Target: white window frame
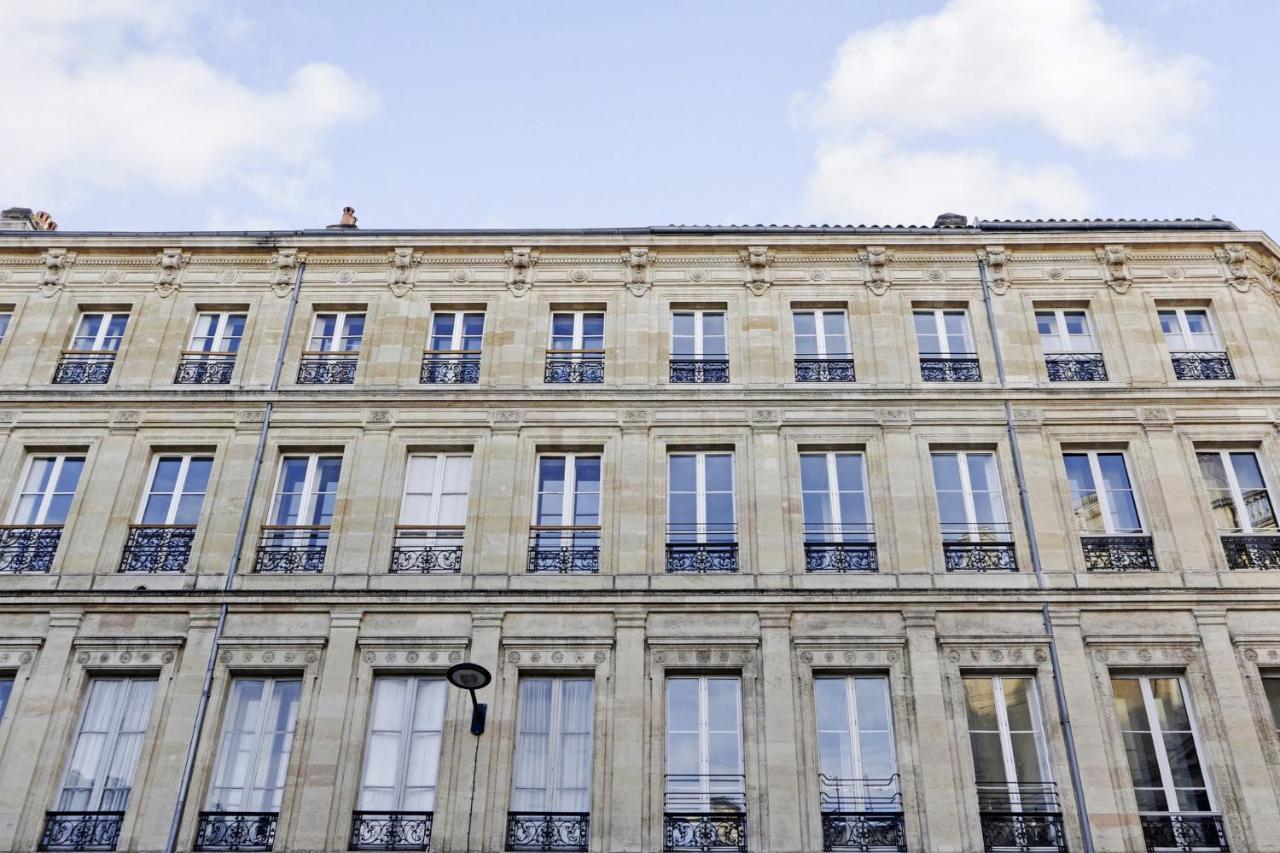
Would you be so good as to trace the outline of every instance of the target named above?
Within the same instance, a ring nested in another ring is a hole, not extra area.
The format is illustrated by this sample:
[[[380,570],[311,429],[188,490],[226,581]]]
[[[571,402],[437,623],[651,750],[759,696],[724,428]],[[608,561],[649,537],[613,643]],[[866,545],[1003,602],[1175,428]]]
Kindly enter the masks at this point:
[[[996,476],[995,482],[999,487],[999,504],[1004,521],[988,523],[999,525],[1011,525],[998,458],[993,451],[974,451],[956,450],[954,451],[932,451],[930,455],[931,469],[933,456],[942,455],[953,455],[957,457],[962,496],[967,526],[972,529],[964,534],[971,541],[979,541],[981,536],[979,528],[982,523],[976,520],[976,507],[974,501],[974,492],[968,466],[968,456],[991,456]],[[945,524],[941,519],[941,503],[939,499],[937,483],[934,483],[935,502],[938,506],[940,525]]]
[[[1098,501],[1105,535],[1146,535],[1145,514],[1138,488],[1133,475],[1126,450],[1088,450],[1072,449],[1063,451],[1064,463],[1067,456],[1086,456]],[[1109,455],[1113,454],[1121,456],[1133,498],[1140,528],[1135,531],[1115,531],[1111,509],[1111,497],[1104,483],[1098,458],[1099,453]],[[1093,531],[1078,529],[1080,536],[1101,535]]]
[[[869,541],[872,537],[873,525],[867,479],[866,457],[863,451],[802,451],[799,456],[823,456],[825,461],[827,472],[827,487],[826,494],[832,517],[832,530],[821,532],[825,541],[844,542],[846,533],[843,526],[844,523],[840,498],[841,494],[837,463],[839,456],[857,456],[861,461],[859,469],[862,473],[861,491],[864,514],[868,530],[861,533],[850,531],[852,541]],[[800,480],[801,496],[802,525],[807,539],[809,532],[807,528],[811,522],[803,517],[806,505],[803,499],[806,494],[821,492],[805,488],[802,472]]]
[[[348,336],[344,332],[348,318],[355,317],[360,317],[364,319],[367,326],[367,310],[345,311],[324,310],[314,312],[311,333],[306,341],[309,348],[316,339],[321,337],[318,327],[322,317],[335,316],[334,330],[332,335],[324,338],[324,345],[318,350],[307,350],[312,353],[337,353],[353,355],[357,354],[363,347],[364,326],[362,326],[359,345],[354,349],[348,350],[340,348],[343,340]]]
[[[1274,528],[1263,528],[1259,531],[1255,529],[1247,511],[1247,506],[1231,458],[1232,454],[1247,453],[1253,456],[1258,468],[1268,500],[1271,504],[1273,513],[1277,511],[1269,478],[1263,465],[1261,457],[1257,450],[1252,448],[1204,449],[1196,448],[1197,468],[1199,468],[1198,456],[1202,454],[1214,454],[1218,455],[1227,477],[1230,495],[1235,506],[1237,517],[1242,521],[1242,527],[1238,529],[1218,528],[1219,532],[1237,532],[1243,534],[1259,533],[1263,535],[1274,535],[1280,532]],[[1200,474],[1201,483],[1205,484],[1203,472]]]
[[[668,525],[683,522],[674,522],[671,517],[672,499],[672,484],[670,478],[670,466],[672,457],[683,456],[691,456],[695,458],[695,537],[694,541],[701,544],[708,542],[707,514],[706,459],[712,455],[729,457],[731,517],[728,523],[731,528],[724,533],[733,536],[733,542],[737,539],[736,515],[737,511],[736,488],[735,454],[731,451],[673,451],[668,453],[668,478],[667,489]]]
[[[547,681],[551,683],[550,704],[548,711],[547,754],[543,788],[541,787],[544,809],[530,809],[528,813],[546,812],[553,813],[560,811],[558,805],[562,793],[566,790],[574,790],[563,786],[564,779],[558,747],[562,740],[562,694],[565,681],[584,681],[591,686],[591,701],[590,730],[587,734],[588,750],[588,776],[585,787],[586,807],[580,811],[590,814],[591,810],[595,751],[595,705],[596,695],[594,679],[589,676],[565,676],[531,675],[519,679],[517,691],[519,702],[513,758],[513,770],[511,790],[512,803],[516,800],[516,776],[514,770],[519,767],[522,725],[527,710],[523,701],[523,684],[527,681]],[[539,790],[523,788],[520,790]]]
[[[116,354],[123,343],[123,338],[128,328],[128,321],[131,312],[125,311],[97,310],[81,311],[72,335],[72,345],[77,338],[88,337],[80,334],[80,330],[87,317],[97,315],[103,317],[98,329],[94,334],[92,346],[85,350],[72,350],[76,352],[107,354]],[[116,349],[107,349],[102,346],[108,336],[107,332],[113,319],[118,316],[126,317],[125,325],[121,331],[118,345]]]
[[[107,676],[90,678],[81,706],[71,745],[67,753],[66,763],[58,789],[57,810],[64,810],[61,801],[67,790],[74,756],[84,728],[94,683],[118,682],[125,686],[120,687],[112,705],[108,725],[95,769],[86,807],[78,811],[91,812],[103,811],[102,801],[121,736],[133,682],[150,682],[152,686],[146,717],[147,728],[142,730],[143,743],[139,744],[139,755],[129,779],[120,781],[127,781],[129,793],[124,804],[120,804],[118,810],[124,809],[131,794],[146,739],[150,736],[150,718],[153,712],[158,683],[156,675],[143,676]]]
[[[914,317],[925,314],[931,315],[934,322],[935,332],[940,350],[935,353],[919,352],[921,356],[940,356],[948,358],[966,356],[976,357],[976,344],[967,308],[912,308],[914,333]],[[944,319],[947,314],[959,314],[963,320],[965,344],[970,348],[962,352],[952,353]],[[920,345],[919,335],[915,334],[918,350]]]
[[[671,310],[671,333],[669,338],[671,357],[676,359],[685,358],[694,358],[699,359],[705,357],[728,360],[729,346],[729,332],[727,318],[728,312],[725,308],[707,309],[682,309]],[[707,355],[704,351],[704,318],[708,315],[720,315],[724,321],[724,353]],[[674,318],[679,315],[689,314],[693,317],[694,337],[694,352],[690,354],[677,354],[675,350],[675,341],[676,337]]]
[[[467,459],[468,471],[467,491],[463,492],[469,505],[470,493],[470,482],[472,455],[468,453],[440,452],[438,453],[409,453],[402,491],[399,524],[403,526],[440,526],[440,515],[443,502],[446,465],[449,460]],[[429,490],[410,490],[410,473],[413,459],[433,458],[435,462],[433,477]],[[411,494],[429,496],[426,520],[421,522],[410,522],[405,516]]]
[[[48,513],[49,505],[56,494],[56,485],[59,479],[63,465],[69,459],[78,459],[83,463],[87,457],[78,453],[55,453],[49,454],[33,453],[28,455],[12,501],[8,516],[8,524],[24,526],[44,526]],[[18,522],[16,516],[24,493],[23,488],[29,478],[32,466],[36,459],[54,459],[54,465],[48,481],[48,488],[39,493],[41,497],[35,515],[35,520],[28,522]],[[79,478],[77,478],[76,489],[72,493],[73,501],[79,486]],[[82,468],[80,478],[84,473]]]
[[[227,336],[227,327],[232,317],[239,317],[244,319],[247,326],[247,313],[239,310],[220,311],[210,310],[197,311],[196,319],[193,324],[188,344],[189,348],[188,352],[193,355],[213,355],[217,354],[228,355],[239,354],[239,345],[243,339],[243,334],[238,336]],[[218,318],[214,326],[212,334],[207,336],[196,335],[200,318],[205,316],[214,316]],[[212,350],[196,350],[196,341],[197,337],[207,337],[211,339]],[[237,345],[236,350],[226,349],[227,341],[232,338],[236,339]]]
[[[258,718],[254,724],[254,743],[252,751],[253,760],[244,776],[244,784],[240,788],[243,806],[236,811],[255,812],[268,812],[272,810],[263,807],[261,802],[255,800],[255,784],[262,761],[271,754],[263,747],[267,734],[267,717],[272,705],[272,699],[278,683],[299,682],[298,712],[290,735],[288,756],[285,760],[286,772],[280,789],[282,801],[284,790],[292,779],[286,767],[293,762],[298,730],[297,722],[301,717],[303,701],[302,688],[303,679],[297,676],[251,675],[228,679],[227,707],[224,707],[224,717],[218,740],[216,757],[206,799],[206,807],[213,812],[220,803],[214,799],[225,764],[232,758],[227,752],[228,728],[234,720],[229,704],[235,693],[236,681],[262,681],[264,685]]]
[[[895,775],[900,773],[896,745],[896,730],[893,714],[891,685],[887,676],[846,674],[842,675],[815,675],[815,726],[818,717],[816,682],[823,680],[840,680],[845,693],[846,713],[846,726],[843,732],[848,736],[851,749],[851,764],[854,774],[851,780],[852,785],[847,788],[853,800],[865,800],[870,794],[869,781],[881,781],[868,778],[864,769],[862,750],[862,728],[858,715],[855,682],[860,679],[875,679],[882,682],[886,703],[890,756]],[[845,785],[837,785],[837,794],[843,799],[845,795]],[[819,765],[821,769],[821,745],[819,744]],[[892,777],[883,781],[892,782]]]
[[[278,507],[282,492],[284,471],[288,461],[306,458],[307,468],[300,494],[300,518],[313,516],[317,497],[315,489],[320,459],[339,459],[339,476],[341,476],[342,453],[323,452],[322,453],[287,453],[281,455],[276,477],[276,482],[271,499],[268,524],[278,526],[284,524],[278,519]],[[314,526],[310,523],[292,525],[307,527]],[[323,526],[329,528],[331,523]]]
[[[1156,678],[1170,678],[1177,682],[1187,715],[1197,760],[1200,765],[1210,812],[1217,813],[1221,810],[1216,798],[1196,715],[1185,679],[1180,675],[1151,675],[1111,674],[1111,680],[1130,679],[1138,681],[1149,731],[1156,756],[1162,790],[1165,795],[1167,813],[1183,813],[1173,780],[1162,728],[1151,688],[1151,679]],[[1130,773],[1130,789],[1137,796]],[[1195,815],[1202,812],[1188,812]]]
[[[740,794],[745,799],[745,734],[743,728],[743,702],[742,677],[732,675],[679,675],[666,675],[664,703],[669,702],[669,688],[671,680],[696,680],[698,684],[698,724],[699,758],[698,766],[699,790],[696,794],[703,811],[710,809],[712,797],[719,794]],[[741,791],[714,790],[711,784],[710,761],[709,683],[712,679],[731,680],[736,683],[738,697],[736,727],[738,738],[738,766],[736,775],[742,778]],[[670,776],[669,760],[670,719],[667,715],[664,743],[664,768]]]
[[[1045,336],[1042,332],[1039,335],[1043,351],[1048,354],[1069,353],[1075,352],[1086,353],[1098,353],[1099,351],[1094,332],[1094,326],[1089,311],[1082,308],[1037,308],[1034,312],[1038,330],[1038,321],[1041,315],[1052,315],[1057,331],[1055,336],[1059,342],[1058,346],[1051,349],[1045,345]],[[1081,315],[1084,319],[1088,337],[1089,349],[1075,349],[1072,336],[1067,333],[1065,317],[1068,313]]]
[[[604,327],[606,311],[598,309],[575,310],[571,309],[552,309],[550,318],[547,349],[550,354],[584,352],[583,343],[584,337],[585,319],[586,315],[599,315],[601,319],[601,347],[598,352],[603,352],[603,345]],[[559,350],[554,348],[556,335],[555,330],[555,318],[559,315],[567,315],[572,317],[573,329],[571,336],[571,347],[566,350]],[[589,352],[597,352],[596,350],[585,350]]]
[[[374,676],[372,681],[375,686],[381,678],[402,679],[407,682],[405,700],[401,710],[400,747],[396,752],[397,765],[396,780],[393,794],[397,805],[395,810],[405,810],[405,802],[411,750],[408,744],[417,733],[435,731],[414,729],[413,724],[418,706],[418,696],[419,688],[423,682],[446,683],[438,676]],[[364,801],[366,788],[369,787],[366,775],[371,764],[375,715],[374,706],[377,694],[373,689],[369,706],[369,719],[366,728],[365,746],[358,790],[360,809],[367,810],[371,807]],[[430,789],[433,808],[427,811],[434,812],[439,790],[439,778],[440,764],[444,754],[444,724],[448,699],[447,687],[439,693],[441,728],[438,732],[440,751],[435,760],[436,775],[430,786],[416,786]]]
[[[852,359],[854,344],[846,310],[842,308],[792,308],[792,326],[793,344],[796,359],[810,358],[825,359],[829,357]],[[798,350],[799,335],[795,331],[795,316],[804,314],[813,315],[814,320],[816,356],[801,355]],[[841,353],[827,353],[827,323],[826,316],[831,313],[838,314],[842,333],[849,351]]]
[[[1208,307],[1157,306],[1157,320],[1159,324],[1160,314],[1167,312],[1173,312],[1177,319],[1179,331],[1182,336],[1184,345],[1189,348],[1176,350],[1170,349],[1170,352],[1223,352],[1224,350],[1212,313]],[[1191,349],[1193,334],[1190,330],[1186,315],[1188,311],[1202,312],[1214,345],[1214,349]],[[1168,341],[1162,330],[1162,336],[1166,341],[1168,347]]]
[[[196,459],[208,459],[212,464],[213,460],[212,454],[202,453],[157,453],[153,454],[147,479],[147,484],[141,497],[136,515],[136,524],[144,524],[144,515],[150,497],[154,494],[155,479],[160,461],[164,459],[177,458],[181,460],[178,475],[175,481],[174,490],[170,495],[169,506],[166,512],[164,521],[159,523],[172,526],[183,496],[197,493],[187,492],[185,488],[191,462]],[[201,492],[201,514],[208,490]]]
[[[481,337],[483,346],[485,311],[481,310],[467,310],[443,310],[433,311],[431,315],[427,337],[428,351],[439,354],[452,353],[477,353],[482,350],[461,350],[462,339],[467,336],[465,332],[465,317],[477,314],[481,319]],[[449,348],[442,350],[434,350],[430,348],[432,343],[437,336],[435,332],[436,317],[451,315],[454,319],[454,325],[450,337]]]
[[[1028,681],[1029,710],[1034,726],[1034,739],[1043,782],[1030,784],[1053,784],[1052,766],[1049,753],[1044,716],[1041,704],[1037,679],[1032,675],[1004,674],[968,674],[961,680],[974,679],[987,680],[992,686],[997,728],[1011,811],[1022,812],[1022,799],[1012,743],[1011,728],[1008,719],[1008,711],[1003,682],[1006,678],[1019,678]],[[966,699],[966,734],[974,732],[967,718],[967,703]],[[970,746],[971,758],[976,764],[977,759]]]
[[[559,526],[573,527],[575,523],[577,504],[579,495],[576,465],[579,458],[599,460],[601,473],[600,484],[601,491],[596,493],[603,498],[604,469],[602,455],[598,452],[552,452],[538,454],[536,462],[533,506],[531,512],[534,525],[541,524],[538,518],[539,504],[544,493],[540,486],[543,460],[560,459],[565,460],[565,472],[563,486]]]

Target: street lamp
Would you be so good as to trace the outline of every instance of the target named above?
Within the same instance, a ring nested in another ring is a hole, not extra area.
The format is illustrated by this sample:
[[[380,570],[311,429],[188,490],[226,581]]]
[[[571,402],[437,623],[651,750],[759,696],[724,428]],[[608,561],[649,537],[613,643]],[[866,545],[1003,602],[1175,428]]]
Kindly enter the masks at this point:
[[[453,685],[469,692],[473,705],[473,713],[470,731],[474,735],[478,736],[484,733],[487,708],[486,704],[477,702],[475,692],[491,682],[491,675],[488,670],[478,664],[470,662],[463,662],[450,667],[446,674],[446,679]]]

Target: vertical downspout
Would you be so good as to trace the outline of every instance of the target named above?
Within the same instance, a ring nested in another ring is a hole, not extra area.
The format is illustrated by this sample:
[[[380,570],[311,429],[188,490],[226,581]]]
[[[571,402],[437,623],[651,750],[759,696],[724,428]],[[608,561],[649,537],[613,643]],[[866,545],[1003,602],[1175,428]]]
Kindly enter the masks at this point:
[[[220,607],[213,634],[200,697],[187,750],[175,808],[165,847],[165,853],[175,853],[182,819],[188,801],[201,734],[210,701],[218,648],[228,614],[227,594],[231,592],[233,582],[238,570],[241,553],[246,535],[260,471],[264,457],[267,437],[274,404],[269,398],[265,405],[262,424],[252,465],[245,499],[223,591],[224,600]],[[298,264],[279,349],[269,389],[271,395],[278,390],[290,332],[296,311],[302,279],[306,264],[301,260]]]
[[[1095,852],[1070,718],[1061,676],[1060,663],[1048,603],[1042,603],[1042,621],[1049,643],[1049,652],[1055,695],[1067,756],[1073,791],[1076,802],[1085,853]],[[1006,395],[1003,405],[1021,511],[1028,540],[1032,564],[1038,588],[1043,591],[1046,586],[1032,515],[1024,470],[1010,403]],[[979,255],[978,268],[986,317],[994,349],[999,384],[1002,391],[1007,390],[1006,373],[989,289],[987,261]]]

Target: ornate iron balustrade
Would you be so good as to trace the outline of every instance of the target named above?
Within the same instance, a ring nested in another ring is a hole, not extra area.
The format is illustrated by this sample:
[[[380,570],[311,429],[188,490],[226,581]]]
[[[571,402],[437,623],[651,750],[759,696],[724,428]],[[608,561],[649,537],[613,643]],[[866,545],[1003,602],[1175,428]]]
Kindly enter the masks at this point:
[[[396,526],[389,572],[400,574],[452,574],[460,572],[461,566],[464,528],[459,526]]]
[[[175,377],[174,384],[229,384],[235,367],[236,353],[203,352],[197,351],[184,351],[181,356]]]
[[[1229,568],[1233,570],[1280,570],[1280,534],[1263,535],[1251,534],[1228,534],[1221,537]]]
[[[199,851],[271,851],[274,844],[278,821],[278,812],[201,812],[198,817],[197,828],[193,849]]]
[[[680,356],[670,358],[669,369],[669,382],[680,384],[716,384],[729,382],[729,362],[727,357],[708,357]]]
[[[358,355],[354,352],[304,352],[301,357],[297,379],[297,384],[354,384],[358,360]]]
[[[666,568],[669,573],[706,573],[738,571],[738,548],[735,523],[716,523],[704,524],[671,522],[667,525]]]
[[[104,384],[108,381],[112,371],[116,356],[115,352],[64,350],[56,367],[53,379],[53,384]]]
[[[62,525],[34,525],[30,526],[0,525],[0,573],[46,573],[50,571],[60,540]]]
[[[354,811],[353,816],[349,850],[360,850],[425,851],[429,849],[433,820],[433,812],[414,812],[396,811],[392,812]]]
[[[120,567],[120,572],[179,573],[186,571],[196,530],[196,525],[131,525],[122,555]]]
[[[551,350],[547,352],[544,374],[544,382],[550,384],[598,384],[604,382],[604,352],[600,350]]]
[[[575,851],[586,853],[589,848],[589,813],[537,813],[509,812],[507,822],[506,851]]]
[[[856,382],[854,362],[852,354],[836,354],[823,357],[796,357],[794,361],[795,382]]]
[[[480,351],[468,350],[426,350],[423,357],[420,376],[420,384],[477,384],[479,380],[480,362]]]
[[[743,775],[716,774],[667,774],[664,801],[664,851],[697,851],[701,853],[745,853],[747,846],[745,780]]]
[[[860,853],[900,853],[907,850],[904,818],[901,800],[899,778],[897,774],[887,779],[850,779],[819,776],[819,793],[824,851],[856,851]]]
[[[527,570],[532,573],[595,573],[599,572],[600,526],[547,526],[535,525],[530,528]]]
[[[1006,523],[977,525],[959,524],[942,524],[944,560],[946,571],[1017,571],[1016,554],[1010,525]]]
[[[1081,544],[1087,571],[1156,571],[1158,567],[1151,536],[1139,534],[1117,535],[1103,535],[1081,534]]]
[[[329,538],[329,527],[321,525],[288,526],[274,525],[264,525],[256,554],[255,571],[261,573],[294,573],[323,571]]]
[[[1185,352],[1170,352],[1175,377],[1180,380],[1230,380],[1235,378],[1230,360],[1226,352],[1185,351]]]
[[[981,382],[981,374],[979,360],[976,353],[949,354],[923,353],[919,356],[922,380],[926,382]]]
[[[1108,381],[1108,376],[1102,354],[1096,353],[1066,352],[1068,353],[1045,353],[1045,360],[1050,382]]]
[[[806,572],[878,572],[878,559],[872,524],[831,524],[805,523],[804,555]]]
[[[1013,784],[1000,783],[978,784],[977,789],[979,810],[985,849],[989,851],[1016,851],[1020,853],[1067,853],[1066,840],[1060,803],[1056,783]]]
[[[124,811],[102,812],[51,812],[46,812],[45,822],[38,849],[42,851],[114,851],[118,843],[124,815]]]
[[[1147,850],[1152,852],[1159,851],[1216,851],[1227,853],[1230,849],[1220,813],[1140,813],[1140,819]]]

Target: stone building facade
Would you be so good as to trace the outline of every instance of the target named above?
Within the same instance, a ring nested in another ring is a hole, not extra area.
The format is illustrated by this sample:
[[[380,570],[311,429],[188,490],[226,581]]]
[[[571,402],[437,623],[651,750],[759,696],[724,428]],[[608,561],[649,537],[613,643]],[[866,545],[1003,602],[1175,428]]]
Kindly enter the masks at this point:
[[[0,849],[773,851],[1186,850],[1280,851],[1280,545],[1273,508],[1280,476],[1280,246],[1222,221],[967,222],[942,218],[934,228],[683,228],[511,232],[330,230],[262,233],[70,233],[19,227],[0,231],[0,764]],[[442,680],[457,662],[475,662],[493,675],[474,697]],[[473,697],[488,707],[483,735],[470,733]]]

